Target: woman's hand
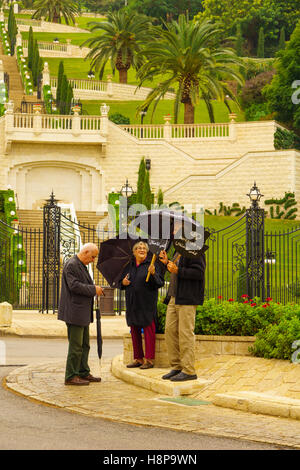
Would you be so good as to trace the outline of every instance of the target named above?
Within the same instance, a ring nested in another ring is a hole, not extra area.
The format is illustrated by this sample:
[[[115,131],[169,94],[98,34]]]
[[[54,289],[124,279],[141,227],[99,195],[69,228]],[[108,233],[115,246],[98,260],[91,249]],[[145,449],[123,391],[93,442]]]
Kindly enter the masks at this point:
[[[154,264],[150,264],[149,268],[148,269],[148,273],[149,271],[151,275],[154,275],[155,273],[155,266]]]
[[[129,279],[129,275],[128,273],[122,281],[122,284],[125,286],[127,286],[131,284],[130,280]]]

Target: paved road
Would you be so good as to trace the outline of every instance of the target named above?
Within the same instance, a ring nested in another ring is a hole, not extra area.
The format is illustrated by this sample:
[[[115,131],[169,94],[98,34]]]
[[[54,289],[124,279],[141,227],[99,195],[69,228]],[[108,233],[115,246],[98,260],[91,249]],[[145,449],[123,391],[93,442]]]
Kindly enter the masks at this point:
[[[5,450],[13,449],[40,450],[65,450],[69,449],[88,450],[134,450],[138,449],[153,450],[213,450],[217,449],[236,450],[251,450],[278,449],[278,447],[231,439],[213,437],[146,427],[120,424],[96,418],[82,416],[32,402],[12,393],[1,387],[0,392],[0,449]],[[16,365],[47,361],[47,360],[65,358],[67,349],[67,340],[16,338],[12,337],[4,339],[6,352],[6,365],[0,367],[0,382]],[[103,357],[112,357],[122,352],[122,342],[118,340],[105,340]],[[92,342],[91,355],[96,357],[96,344]]]

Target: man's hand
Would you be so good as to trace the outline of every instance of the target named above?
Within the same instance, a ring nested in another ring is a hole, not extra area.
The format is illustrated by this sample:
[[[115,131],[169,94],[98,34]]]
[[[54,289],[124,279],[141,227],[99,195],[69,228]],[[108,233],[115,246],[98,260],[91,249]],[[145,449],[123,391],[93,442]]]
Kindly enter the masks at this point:
[[[163,264],[167,265],[168,261],[169,261],[168,258],[167,254],[165,250],[162,250],[159,255],[159,259]]]
[[[167,268],[169,272],[176,274],[178,274],[178,268],[176,264],[171,261],[169,261],[167,265]]]
[[[130,283],[129,276],[129,275],[128,273],[122,281],[122,283],[125,287],[126,286],[130,285],[131,281]]]
[[[103,289],[99,286],[96,285],[95,287],[96,289],[96,295],[99,296],[104,295],[104,293]]]

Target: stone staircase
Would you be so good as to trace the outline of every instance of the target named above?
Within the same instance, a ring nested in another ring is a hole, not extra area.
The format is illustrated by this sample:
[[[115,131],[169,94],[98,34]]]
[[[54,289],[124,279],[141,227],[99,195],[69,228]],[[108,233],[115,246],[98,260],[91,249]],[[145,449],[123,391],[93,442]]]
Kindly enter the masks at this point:
[[[4,72],[9,75],[9,100],[12,100],[14,103],[14,112],[21,112],[21,102],[25,101],[32,104],[42,102],[36,96],[32,95],[26,95],[23,86],[20,74],[18,68],[16,58],[13,56],[9,56],[2,54],[0,56],[0,60],[2,60]]]

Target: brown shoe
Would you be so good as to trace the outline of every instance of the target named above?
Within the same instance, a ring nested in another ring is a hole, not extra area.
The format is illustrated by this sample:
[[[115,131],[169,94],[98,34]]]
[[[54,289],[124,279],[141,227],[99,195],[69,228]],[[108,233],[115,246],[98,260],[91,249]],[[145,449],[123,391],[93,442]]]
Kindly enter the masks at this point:
[[[148,362],[146,362],[142,365],[141,365],[140,369],[147,369],[152,368],[154,367],[153,363],[146,361]]]
[[[87,380],[85,380],[77,376],[75,376],[70,379],[66,380],[65,381],[65,385],[76,385],[78,386],[89,385],[89,381]]]
[[[95,377],[90,374],[88,376],[82,377],[83,380],[91,382],[101,382],[101,378]]]
[[[143,365],[143,362],[140,362],[136,360],[132,363],[127,365],[126,367],[129,368],[134,368],[139,367]]]

